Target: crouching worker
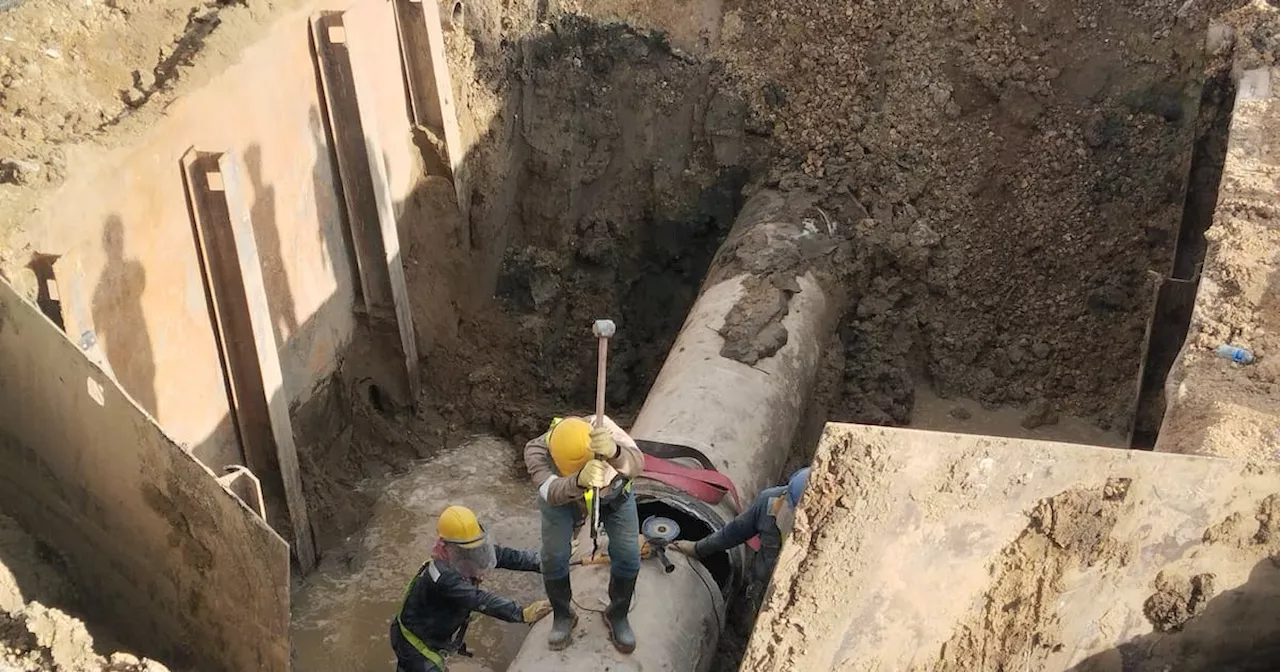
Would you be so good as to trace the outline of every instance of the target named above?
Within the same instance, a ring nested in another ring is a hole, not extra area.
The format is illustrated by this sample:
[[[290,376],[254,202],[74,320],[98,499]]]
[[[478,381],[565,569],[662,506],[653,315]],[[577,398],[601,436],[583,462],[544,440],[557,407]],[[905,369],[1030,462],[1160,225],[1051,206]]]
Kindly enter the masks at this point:
[[[758,535],[760,539],[760,549],[755,555],[749,590],[754,610],[759,611],[771,576],[777,562],[783,539],[790,534],[793,527],[795,511],[806,487],[811,468],[805,467],[795,472],[786,484],[762,490],[750,507],[717,532],[696,542],[680,540],[673,543],[672,548],[692,557],[704,559],[737,546]]]
[[[600,428],[592,428],[593,417],[587,419],[571,417],[555,420],[548,432],[526,444],[524,455],[527,468],[538,490],[541,515],[541,569],[554,620],[548,642],[550,650],[561,650],[569,645],[577,616],[572,604],[570,565],[575,528],[580,528],[587,517],[595,488],[598,496],[599,514],[608,535],[608,552],[610,565],[609,602],[603,614],[613,646],[623,653],[632,653],[637,643],[627,619],[640,567],[639,531],[636,506],[630,481],[643,470],[643,456],[633,440],[608,417],[604,417]]]
[[[457,652],[466,652],[465,635],[471,612],[478,612],[506,622],[534,623],[550,611],[550,605],[543,599],[524,606],[510,599],[480,590],[478,586],[486,573],[494,568],[533,572],[540,571],[537,553],[495,546],[471,510],[461,506],[449,506],[438,519],[438,537],[430,560],[421,567],[408,585],[400,611],[391,622],[390,641],[398,662],[397,672],[445,672],[445,656]]]

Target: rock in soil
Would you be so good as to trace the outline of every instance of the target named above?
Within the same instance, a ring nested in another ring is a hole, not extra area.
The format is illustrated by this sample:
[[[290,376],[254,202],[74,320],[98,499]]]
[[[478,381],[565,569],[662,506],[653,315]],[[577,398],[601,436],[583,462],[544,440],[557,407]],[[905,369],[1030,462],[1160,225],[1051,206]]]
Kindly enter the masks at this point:
[[[1021,426],[1026,429],[1033,429],[1043,426],[1058,424],[1059,419],[1059,415],[1053,408],[1050,402],[1042,397],[1032,402],[1021,420]]]

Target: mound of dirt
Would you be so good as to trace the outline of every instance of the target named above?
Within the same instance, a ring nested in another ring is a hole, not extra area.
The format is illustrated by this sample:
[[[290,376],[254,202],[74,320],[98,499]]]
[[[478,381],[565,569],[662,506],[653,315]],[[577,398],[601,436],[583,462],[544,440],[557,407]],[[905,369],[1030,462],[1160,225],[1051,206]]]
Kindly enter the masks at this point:
[[[965,3],[881,1],[852,5],[802,0],[795,2],[735,3],[725,16],[718,55],[729,64],[727,78],[749,101],[748,127],[770,134],[783,155],[779,170],[801,169],[822,185],[828,211],[855,222],[856,248],[871,269],[866,283],[857,286],[841,336],[846,353],[843,400],[832,413],[841,420],[895,424],[907,422],[913,401],[914,378],[927,378],[941,395],[972,396],[988,404],[1023,403],[1043,397],[1070,415],[1101,415],[1102,424],[1127,422],[1151,296],[1147,272],[1168,273],[1182,205],[1203,72],[1200,45],[1212,8],[1199,5],[1183,16],[1169,3]]]
[[[1155,579],[1156,592],[1144,603],[1144,612],[1154,629],[1159,632],[1171,632],[1179,630],[1189,621],[1204,611],[1208,603],[1214,596],[1214,575],[1209,573],[1195,575],[1189,579],[1160,572]]]
[[[140,659],[128,653],[114,653],[104,658],[94,650],[94,640],[83,621],[60,610],[24,597],[32,595],[62,603],[75,602],[75,588],[67,579],[58,556],[26,533],[10,518],[0,514],[0,670],[19,672],[167,672],[167,667],[148,659]]]

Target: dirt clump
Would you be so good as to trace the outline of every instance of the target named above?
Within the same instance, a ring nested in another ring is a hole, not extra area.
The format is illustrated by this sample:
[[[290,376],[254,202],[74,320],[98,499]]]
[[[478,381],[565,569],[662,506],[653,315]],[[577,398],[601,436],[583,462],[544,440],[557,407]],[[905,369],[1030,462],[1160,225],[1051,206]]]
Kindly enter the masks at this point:
[[[0,514],[0,668],[24,672],[46,671],[59,672],[165,672],[167,668],[154,661],[139,658],[127,653],[115,653],[105,657],[95,651],[93,637],[79,618],[30,598],[74,605],[77,593],[75,586],[67,579],[65,565],[58,554],[29,535],[10,518]]]
[[[1162,571],[1157,576],[1154,582],[1156,592],[1144,602],[1144,613],[1157,632],[1173,632],[1179,630],[1188,622],[1204,611],[1208,601],[1214,597],[1214,575],[1210,573],[1197,574],[1189,579],[1181,576],[1171,576]]]
[[[1057,424],[1059,417],[1057,413],[1052,406],[1047,400],[1041,398],[1035,400],[1028,406],[1027,410],[1020,423],[1023,428],[1028,429],[1034,429],[1043,426]]]
[[[743,274],[740,298],[727,314],[719,333],[725,339],[720,355],[750,365],[776,354],[791,338],[782,322],[788,313],[791,298],[802,291],[799,279],[805,275],[817,281],[825,292],[842,295],[843,279],[857,267],[849,263],[848,228],[815,205],[819,199],[809,186],[794,180],[783,180],[753,191],[739,214],[734,228],[720,249],[706,281],[709,285]]]
[[[1039,655],[1050,652],[1063,645],[1055,626],[1055,602],[1063,587],[1063,576],[1075,569],[1107,563],[1123,563],[1126,553],[1124,545],[1110,537],[1128,492],[1128,482],[1124,479],[1114,479],[1101,488],[1070,490],[1043,501],[1032,511],[1027,529],[1001,553],[993,568],[995,582],[987,593],[981,610],[961,625],[942,649],[936,670],[1006,669],[1033,665]]]
[[[1273,494],[1258,504],[1256,513],[1251,519],[1238,512],[1232,514],[1222,521],[1206,529],[1202,537],[1203,543],[1229,546],[1240,549],[1254,549],[1261,547],[1280,564],[1280,494]]]

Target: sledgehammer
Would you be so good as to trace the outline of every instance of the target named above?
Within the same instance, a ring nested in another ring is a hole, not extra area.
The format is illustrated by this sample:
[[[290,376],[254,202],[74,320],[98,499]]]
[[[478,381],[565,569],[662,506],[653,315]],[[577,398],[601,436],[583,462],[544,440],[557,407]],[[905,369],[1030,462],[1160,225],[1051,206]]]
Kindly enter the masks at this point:
[[[616,333],[616,325],[612,320],[600,319],[593,324],[592,330],[598,341],[597,385],[594,424],[596,428],[603,427],[606,381],[606,369],[609,339]],[[599,509],[599,495],[598,488],[593,488],[590,512],[590,533],[593,546],[591,558],[595,558],[598,552],[598,539],[600,526]]]

